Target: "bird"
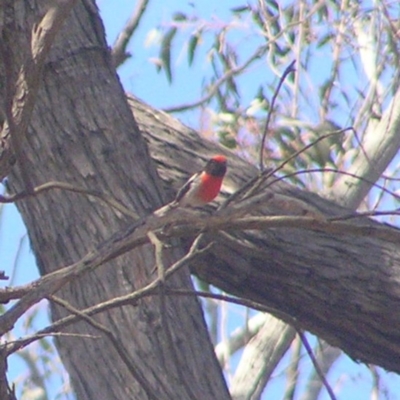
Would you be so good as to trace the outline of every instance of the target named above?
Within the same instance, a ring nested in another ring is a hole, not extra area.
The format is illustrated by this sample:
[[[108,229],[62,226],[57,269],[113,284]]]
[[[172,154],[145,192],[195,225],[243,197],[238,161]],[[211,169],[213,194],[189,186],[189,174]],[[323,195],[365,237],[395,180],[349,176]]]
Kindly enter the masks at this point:
[[[203,170],[191,176],[179,190],[173,202],[176,205],[183,207],[200,207],[214,200],[220,192],[223,180],[227,170],[227,158],[223,155],[218,154],[209,159]]]
[[[158,217],[164,216],[172,210],[177,208],[200,207],[210,202],[216,198],[220,191],[227,168],[227,158],[222,155],[218,154],[209,159],[203,170],[191,176],[179,190],[174,200],[155,211],[153,214]]]

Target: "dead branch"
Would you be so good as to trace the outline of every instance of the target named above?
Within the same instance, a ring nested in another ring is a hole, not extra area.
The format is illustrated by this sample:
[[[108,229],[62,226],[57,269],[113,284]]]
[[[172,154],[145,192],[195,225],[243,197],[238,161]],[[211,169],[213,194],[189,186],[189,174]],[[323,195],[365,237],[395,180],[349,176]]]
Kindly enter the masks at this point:
[[[262,173],[264,170],[264,153],[265,141],[269,130],[269,126],[277,97],[280,91],[280,89],[288,75],[295,72],[295,61],[292,61],[289,65],[285,70],[280,78],[277,86],[273,94],[268,113],[265,125],[260,144],[259,161],[259,168]]]
[[[303,331],[296,329],[299,336],[307,352],[319,377],[327,391],[331,399],[332,400],[336,400],[336,397],[331,387],[327,381],[325,376],[313,353],[312,349]]]
[[[114,66],[117,68],[127,60],[131,55],[131,54],[126,51],[129,42],[132,36],[138,27],[141,19],[148,5],[149,0],[138,0],[135,9],[133,13],[118,36],[112,48],[112,57]]]
[[[57,189],[83,194],[97,198],[116,210],[125,215],[134,219],[138,219],[138,215],[133,211],[126,207],[112,196],[92,190],[87,189],[70,184],[66,182],[50,181],[36,187],[8,196],[0,195],[0,203],[11,203],[31,197],[33,197],[46,192],[50,190]]]
[[[206,95],[200,99],[191,103],[183,104],[177,106],[167,107],[163,111],[170,113],[183,111],[191,109],[199,106],[205,103],[211,99],[215,94],[220,86],[234,76],[239,74],[245,70],[250,65],[255,61],[259,59],[265,52],[268,46],[262,46],[241,65],[228,71],[212,85],[208,89]]]

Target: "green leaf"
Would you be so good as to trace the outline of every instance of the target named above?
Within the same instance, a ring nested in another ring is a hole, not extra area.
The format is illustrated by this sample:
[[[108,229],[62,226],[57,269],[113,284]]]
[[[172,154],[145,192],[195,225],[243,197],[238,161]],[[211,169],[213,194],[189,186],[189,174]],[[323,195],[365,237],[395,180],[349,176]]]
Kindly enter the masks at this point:
[[[270,1],[266,2],[276,10],[279,11],[279,6],[278,2],[272,0],[268,0]]]
[[[322,47],[328,43],[336,36],[331,33],[329,33],[327,34],[322,36],[322,38],[318,41],[317,46],[317,48],[321,48]]]
[[[294,44],[295,42],[296,36],[294,31],[289,31],[288,34],[288,39],[291,44]]]
[[[188,19],[186,15],[187,14],[185,14],[181,12],[177,12],[173,14],[173,20],[176,21],[186,21]]]
[[[231,12],[234,13],[242,13],[247,11],[251,8],[247,5],[242,5],[244,6],[238,6],[230,9]]]
[[[190,67],[194,61],[195,51],[200,40],[201,35],[202,31],[200,30],[193,34],[192,35],[189,41],[188,48],[188,61]]]
[[[174,27],[169,30],[163,38],[161,44],[161,52],[160,57],[162,61],[166,74],[169,83],[172,83],[172,79],[173,79],[172,75],[171,62],[171,53],[172,41],[176,34],[177,30],[178,29]]]
[[[224,146],[230,149],[234,149],[237,147],[237,143],[236,138],[231,135],[230,132],[223,130],[221,130],[218,134],[219,138],[219,142]]]

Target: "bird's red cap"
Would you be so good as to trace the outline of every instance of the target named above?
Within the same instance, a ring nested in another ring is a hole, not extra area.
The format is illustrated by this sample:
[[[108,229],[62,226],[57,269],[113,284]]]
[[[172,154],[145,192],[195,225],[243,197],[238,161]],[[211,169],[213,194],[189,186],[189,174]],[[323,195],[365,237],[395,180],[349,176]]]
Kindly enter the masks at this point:
[[[213,156],[212,159],[216,161],[221,163],[225,163],[227,162],[227,158],[223,155],[218,154],[218,155]]]

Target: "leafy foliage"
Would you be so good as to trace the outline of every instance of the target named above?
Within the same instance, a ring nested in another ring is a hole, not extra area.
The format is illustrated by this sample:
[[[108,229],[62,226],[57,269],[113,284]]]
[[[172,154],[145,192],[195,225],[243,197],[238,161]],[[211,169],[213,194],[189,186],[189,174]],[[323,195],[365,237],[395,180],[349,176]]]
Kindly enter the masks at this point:
[[[172,71],[170,60],[172,41],[180,36],[177,46],[186,43],[188,65],[192,66],[195,60],[205,62],[198,55],[205,54],[209,67],[203,78],[200,98],[192,103],[172,106],[168,110],[181,112],[198,106],[212,115],[210,129],[217,131],[217,136],[228,148],[237,148],[251,159],[255,159],[267,112],[273,113],[268,135],[267,146],[264,150],[266,163],[276,164],[326,132],[329,124],[333,130],[353,126],[358,136],[351,134],[332,136],[315,148],[297,157],[282,170],[284,174],[307,168],[344,167],[362,150],[360,144],[368,131],[371,109],[378,118],[398,85],[399,74],[397,61],[399,57],[397,13],[399,5],[389,2],[380,2],[373,6],[368,2],[339,3],[335,2],[298,2],[252,1],[230,9],[230,19],[226,22],[205,19],[196,14],[174,16],[171,22],[159,28],[163,38],[160,49],[166,74],[171,81]],[[286,80],[277,105],[273,111],[268,107],[281,73],[294,58],[298,72]],[[326,183],[320,175],[305,175],[291,178],[298,184],[301,179],[304,185],[318,187],[322,184],[332,185],[338,177],[331,176]],[[242,84],[254,74],[254,83],[258,82],[252,93]]]

